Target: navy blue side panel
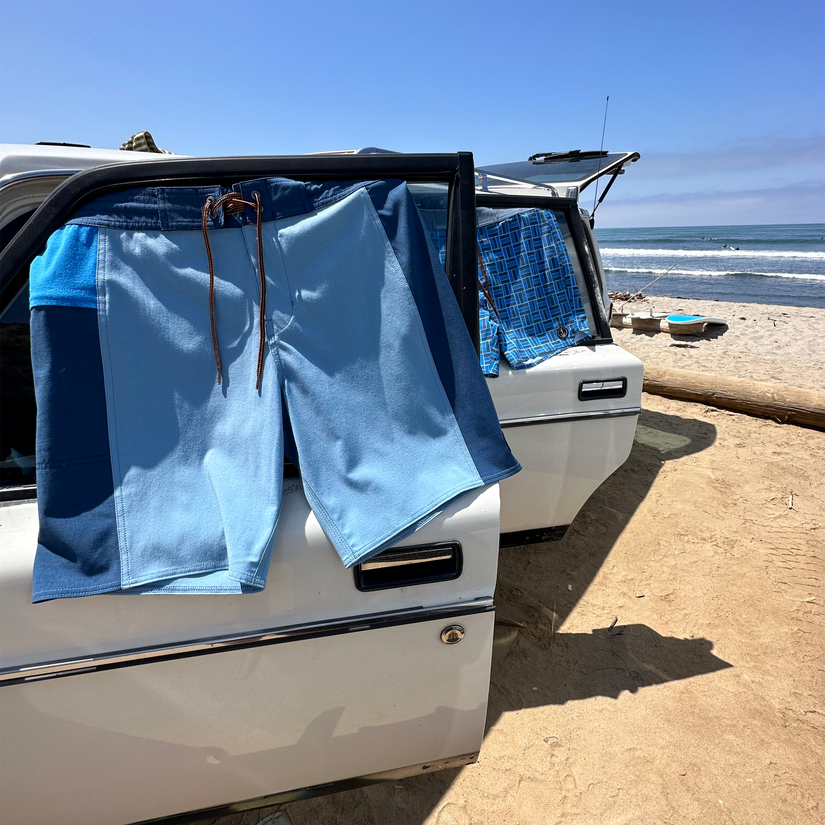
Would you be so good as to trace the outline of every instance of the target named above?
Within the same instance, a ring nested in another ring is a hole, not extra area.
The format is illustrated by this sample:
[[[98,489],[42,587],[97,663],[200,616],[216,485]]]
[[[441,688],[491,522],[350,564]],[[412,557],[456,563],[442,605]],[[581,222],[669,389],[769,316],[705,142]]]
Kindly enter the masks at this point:
[[[85,204],[73,213],[69,225],[76,225],[150,231],[164,231],[201,228],[203,207],[208,197],[216,201],[223,195],[233,191],[240,194],[248,201],[253,200],[255,191],[261,195],[263,208],[262,221],[269,221],[301,214],[329,205],[346,197],[354,191],[367,185],[366,181],[341,181],[305,183],[283,178],[271,178],[240,182],[229,189],[218,186],[186,187],[153,187],[126,189],[101,196]],[[248,208],[243,212],[227,214],[222,210],[208,220],[208,228],[236,227],[257,221],[255,211]]]
[[[40,529],[33,573],[33,602],[60,597],[88,595],[120,589],[120,558],[117,540],[103,375],[98,333],[97,310],[59,306],[34,307],[31,317],[32,356],[37,407],[37,470]]]
[[[418,309],[437,370],[470,454],[480,476],[485,483],[491,483],[516,473],[521,467],[509,450],[502,434],[494,405],[479,366],[479,362],[459,308],[435,251],[428,241],[426,231],[414,201],[406,186],[395,181],[380,181],[369,185],[367,189],[407,280]]]
[[[80,207],[73,214],[69,224],[151,231],[161,231],[172,228],[181,229],[198,229],[201,225],[201,212],[208,197],[217,200],[226,190],[218,186],[204,187],[182,187],[166,188],[150,187],[121,190],[96,198]],[[210,228],[221,225],[221,221],[209,221]]]

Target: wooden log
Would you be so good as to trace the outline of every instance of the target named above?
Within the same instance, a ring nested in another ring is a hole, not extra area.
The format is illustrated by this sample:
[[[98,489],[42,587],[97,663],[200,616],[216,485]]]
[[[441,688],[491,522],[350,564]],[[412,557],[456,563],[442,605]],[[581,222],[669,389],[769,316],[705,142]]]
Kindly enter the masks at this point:
[[[661,331],[666,332],[672,335],[702,335],[705,331],[708,325],[706,322],[700,321],[690,324],[681,324],[677,326],[670,326],[667,320],[663,320]]]
[[[634,330],[646,332],[657,332],[664,331],[663,324],[666,324],[663,318],[640,316],[634,316],[626,318],[624,322],[626,326],[630,326]],[[625,322],[630,321],[629,325]]]
[[[644,391],[654,394],[684,400],[688,400],[768,418],[784,423],[791,423],[818,429],[825,430],[825,393],[801,388],[702,373],[681,369],[646,366],[644,373]]]

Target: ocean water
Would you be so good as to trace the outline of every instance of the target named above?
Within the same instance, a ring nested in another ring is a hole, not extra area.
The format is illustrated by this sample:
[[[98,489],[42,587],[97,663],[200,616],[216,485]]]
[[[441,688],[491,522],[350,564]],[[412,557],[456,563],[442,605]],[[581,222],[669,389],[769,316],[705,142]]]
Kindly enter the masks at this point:
[[[825,224],[609,229],[596,229],[609,289],[634,292],[641,289],[646,295],[664,295],[676,297],[825,308]],[[644,287],[671,267],[671,271],[650,287]]]

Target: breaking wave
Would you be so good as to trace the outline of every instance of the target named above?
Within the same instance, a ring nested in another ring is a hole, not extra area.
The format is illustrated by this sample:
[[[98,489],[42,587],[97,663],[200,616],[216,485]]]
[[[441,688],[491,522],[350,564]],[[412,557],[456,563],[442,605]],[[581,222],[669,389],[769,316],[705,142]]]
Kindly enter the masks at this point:
[[[600,252],[604,255],[610,255],[634,257],[673,257],[696,258],[713,257],[726,258],[730,257],[745,258],[771,258],[794,259],[821,260],[825,261],[825,251],[783,251],[769,250],[761,251],[724,249],[702,250],[692,250],[659,248],[655,249],[643,248],[602,248]]]
[[[774,277],[806,280],[825,281],[825,274],[813,274],[770,272],[752,272],[717,270],[672,269],[666,274],[716,277],[717,276]],[[610,273],[620,273],[639,274],[662,275],[665,270],[657,269],[611,266],[605,265],[605,272]]]

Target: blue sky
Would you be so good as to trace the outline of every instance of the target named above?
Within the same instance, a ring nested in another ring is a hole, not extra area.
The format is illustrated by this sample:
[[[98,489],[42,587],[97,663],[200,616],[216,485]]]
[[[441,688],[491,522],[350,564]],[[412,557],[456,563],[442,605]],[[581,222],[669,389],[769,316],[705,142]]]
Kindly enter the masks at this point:
[[[478,165],[524,159],[533,152],[599,148],[605,96],[611,97],[605,149],[641,151],[642,159],[615,186],[600,210],[599,226],[635,226],[825,221],[825,4],[820,0],[709,2],[477,2],[325,2],[144,0],[138,4],[76,0],[72,3],[6,0],[3,11],[0,140],[5,142],[68,141],[115,148],[136,130],[149,129],[162,147],[188,155],[284,154],[375,145],[405,151],[473,150]]]

